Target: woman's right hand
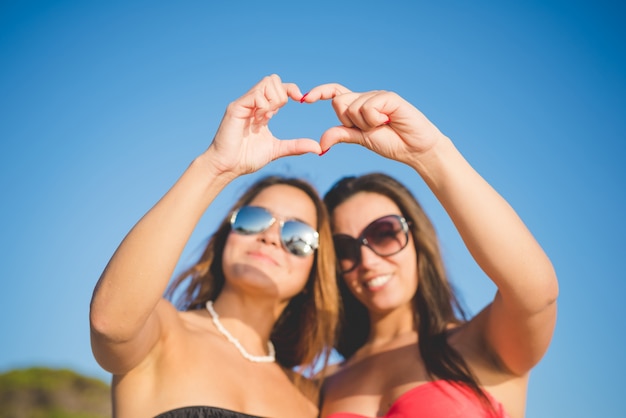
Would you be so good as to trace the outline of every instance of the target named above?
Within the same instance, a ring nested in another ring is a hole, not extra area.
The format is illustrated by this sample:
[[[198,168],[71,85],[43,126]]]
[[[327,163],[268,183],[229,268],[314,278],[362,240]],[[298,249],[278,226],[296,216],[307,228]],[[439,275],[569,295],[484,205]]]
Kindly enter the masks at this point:
[[[301,138],[289,140],[279,140],[273,135],[268,126],[269,120],[287,103],[289,98],[299,101],[303,96],[296,84],[282,82],[279,76],[271,75],[264,78],[241,97],[229,104],[213,141],[206,153],[210,158],[218,173],[230,173],[237,175],[255,172],[270,162],[279,158],[292,155],[298,155],[310,152],[318,154],[322,151],[319,143],[313,139]]]

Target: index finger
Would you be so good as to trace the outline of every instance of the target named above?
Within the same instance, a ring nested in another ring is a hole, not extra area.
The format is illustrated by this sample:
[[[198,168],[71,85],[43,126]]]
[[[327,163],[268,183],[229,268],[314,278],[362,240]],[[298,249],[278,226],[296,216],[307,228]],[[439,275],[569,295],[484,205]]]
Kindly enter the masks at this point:
[[[303,98],[303,96],[298,86],[294,83],[282,83],[284,89],[286,93],[290,98],[294,100],[299,101]]]
[[[319,100],[328,100],[347,93],[351,93],[351,90],[340,84],[336,83],[329,83],[321,85],[315,87],[305,94],[300,101],[302,103],[312,103]]]

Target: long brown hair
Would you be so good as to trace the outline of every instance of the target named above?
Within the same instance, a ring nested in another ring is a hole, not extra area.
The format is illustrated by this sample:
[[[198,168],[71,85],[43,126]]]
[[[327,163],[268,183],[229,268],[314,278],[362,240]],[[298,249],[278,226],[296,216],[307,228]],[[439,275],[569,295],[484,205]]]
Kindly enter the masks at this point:
[[[465,314],[447,278],[436,232],[430,220],[417,200],[405,186],[388,175],[380,173],[372,173],[356,177],[346,177],[340,180],[325,194],[324,201],[331,216],[338,205],[359,192],[372,192],[388,197],[397,205],[409,224],[410,232],[415,244],[419,278],[417,290],[412,300],[414,316],[414,323],[419,335],[418,346],[427,371],[431,379],[437,378],[465,384],[471,388],[480,398],[490,404],[480,387],[477,379],[471,371],[462,357],[447,341],[447,331],[450,325],[459,324],[466,320]],[[367,340],[370,330],[369,314],[366,307],[356,299],[338,274],[338,284],[342,305],[342,311],[339,336],[335,348],[346,359],[353,355]]]
[[[239,199],[230,210],[229,215],[236,209],[249,203],[263,190],[274,185],[288,185],[304,191],[316,206],[317,220],[316,228],[319,234],[319,246],[314,255],[315,259],[304,289],[290,301],[275,324],[270,338],[275,345],[277,362],[286,368],[301,366],[309,367],[322,356],[328,357],[328,350],[335,338],[338,314],[338,292],[336,286],[335,258],[327,211],[316,190],[312,185],[301,179],[276,176],[267,176],[254,183]],[[188,310],[203,308],[206,301],[215,299],[221,292],[225,281],[222,265],[222,257],[226,240],[231,230],[228,215],[210,238],[198,261],[175,278],[164,295],[171,300],[178,291],[183,290],[175,304],[179,309]]]

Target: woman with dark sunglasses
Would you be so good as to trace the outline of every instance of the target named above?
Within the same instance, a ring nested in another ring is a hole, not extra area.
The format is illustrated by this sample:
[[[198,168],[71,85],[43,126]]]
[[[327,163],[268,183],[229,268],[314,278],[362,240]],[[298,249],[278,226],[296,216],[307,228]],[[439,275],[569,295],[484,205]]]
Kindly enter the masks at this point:
[[[360,144],[383,156],[409,165],[420,175],[448,213],[476,262],[498,288],[492,302],[473,318],[466,321],[447,279],[434,228],[417,201],[405,186],[387,175],[378,173],[341,179],[326,195],[324,200],[330,213],[338,263],[340,292],[343,304],[343,316],[336,348],[346,359],[324,384],[321,416],[330,418],[397,417],[503,417],[522,418],[524,414],[529,373],[547,351],[555,326],[558,283],[551,262],[512,208],[469,164],[450,141],[417,109],[395,93],[383,91],[355,93],[336,83],[316,87],[305,96],[306,103],[330,98],[341,124],[323,133],[320,144],[325,151],[340,142]]]
[[[244,193],[210,239],[198,262],[174,280],[163,297],[182,251],[202,215],[221,190],[235,178],[255,171],[279,157],[321,151],[318,142],[309,139],[277,140],[268,129],[268,121],[289,99],[300,100],[302,95],[296,85],[282,82],[276,75],[265,78],[244,95],[229,105],[213,141],[207,150],[194,160],[176,183],[127,235],[109,262],[94,291],[90,315],[93,353],[101,366],[112,373],[113,414],[118,418],[131,417],[314,417],[318,416],[316,390],[295,368],[312,364],[331,345],[335,334],[338,300],[335,279],[335,263],[328,217],[324,206],[314,188],[303,180],[266,176]],[[168,300],[179,296],[178,309]]]

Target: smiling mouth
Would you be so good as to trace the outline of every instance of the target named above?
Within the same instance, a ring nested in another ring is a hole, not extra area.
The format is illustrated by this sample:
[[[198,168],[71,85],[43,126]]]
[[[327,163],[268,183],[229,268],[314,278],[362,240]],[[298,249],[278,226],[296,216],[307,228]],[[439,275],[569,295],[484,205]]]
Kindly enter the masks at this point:
[[[371,290],[379,288],[385,285],[391,278],[391,274],[386,274],[388,275],[382,275],[366,281],[364,283],[365,287],[366,287]]]

